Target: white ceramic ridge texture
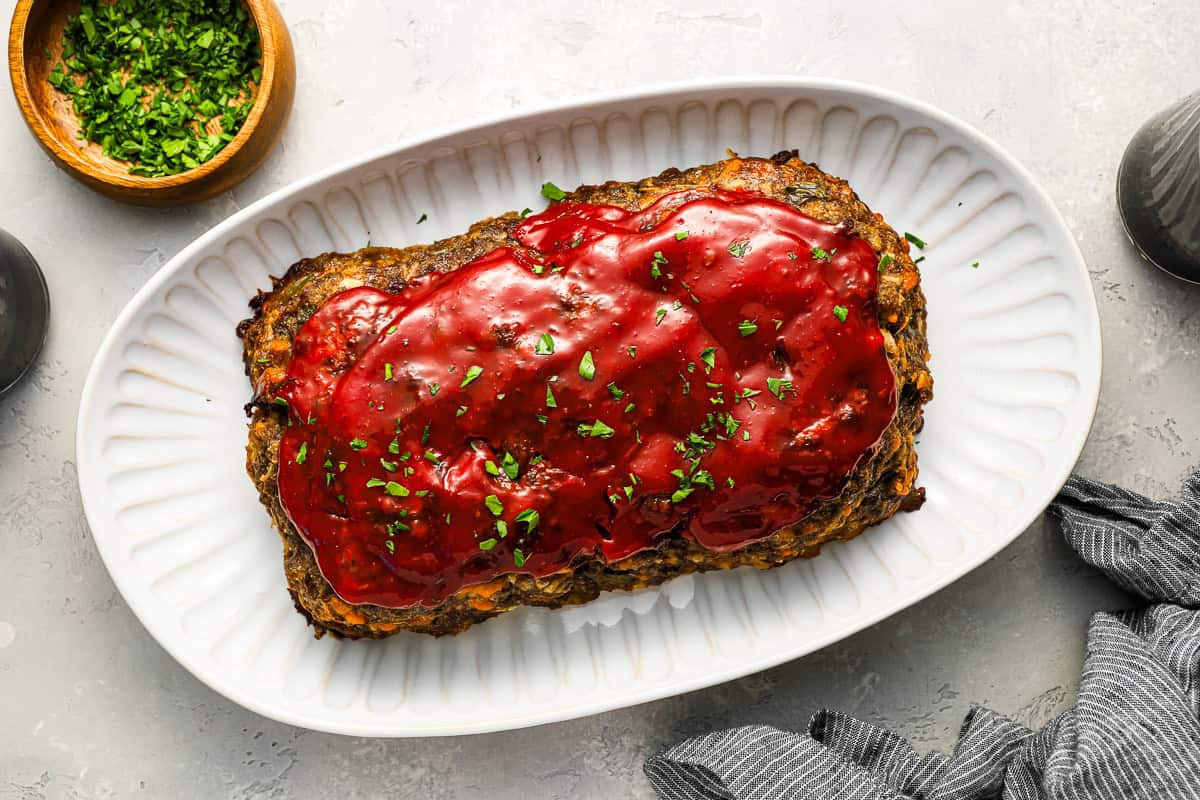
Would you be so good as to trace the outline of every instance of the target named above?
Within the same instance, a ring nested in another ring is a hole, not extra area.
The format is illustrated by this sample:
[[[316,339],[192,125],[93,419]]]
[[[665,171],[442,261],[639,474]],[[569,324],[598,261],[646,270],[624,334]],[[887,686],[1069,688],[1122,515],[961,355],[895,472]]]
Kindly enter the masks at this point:
[[[901,609],[968,572],[1021,533],[1060,488],[1083,444],[1094,413],[1100,377],[1100,339],[1096,307],[1084,263],[1061,218],[1027,173],[980,134],[935,109],[879,90],[835,81],[762,77],[651,88],[454,130],[370,155],[274,193],[210,231],[163,267],[124,310],[98,353],[82,396],[77,445],[82,498],[97,545],[119,589],[148,630],[188,669],[219,692],[264,715],[306,727],[358,735],[423,736],[507,729],[585,715],[718,683],[811,652]],[[405,245],[457,233],[479,218],[527,206],[540,208],[539,185],[635,179],[726,157],[726,147],[743,155],[769,155],[787,148],[846,180],[899,231],[912,231],[928,242],[921,268],[928,304],[935,394],[919,444],[920,474],[929,502],[815,558],[763,572],[747,569],[679,578],[653,590],[607,594],[589,605],[561,610],[522,609],[446,639],[404,633],[382,642],[317,641],[291,605],[282,574],[280,544],[244,470],[247,386],[234,327],[247,313],[247,299],[300,257],[376,244]]]

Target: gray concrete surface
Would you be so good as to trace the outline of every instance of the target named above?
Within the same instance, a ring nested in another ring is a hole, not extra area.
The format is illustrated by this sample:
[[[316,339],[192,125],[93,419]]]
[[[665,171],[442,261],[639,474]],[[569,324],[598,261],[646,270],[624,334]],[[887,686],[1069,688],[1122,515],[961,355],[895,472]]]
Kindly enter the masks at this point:
[[[723,686],[586,719],[515,732],[442,740],[364,740],[307,732],[258,717],[208,690],[172,661],[130,614],[99,560],[80,510],[72,446],[78,395],[94,350],[124,302],[173,254],[231,211],[336,159],[462,119],[653,81],[754,71],[837,76],[870,82],[928,100],[987,132],[1025,163],[1059,203],[1091,267],[1104,327],[1105,373],[1098,417],[1078,471],[1156,494],[1172,491],[1192,464],[1198,433],[1200,292],[1139,263],[1121,233],[1112,198],[1116,168],[1125,142],[1149,114],[1200,85],[1200,23],[1191,2],[1035,1],[807,2],[723,4],[706,0],[641,9],[614,2],[496,4],[394,3],[383,0],[283,0],[298,52],[300,89],[287,137],[259,174],[231,193],[195,208],[158,211],[122,207],[96,196],[56,170],[27,134],[7,86],[0,90],[0,224],[25,241],[47,270],[56,312],[47,352],[30,381],[0,402],[0,798],[168,797],[173,798],[381,797],[600,798],[652,796],[640,769],[644,755],[690,734],[751,721],[798,728],[822,704],[893,726],[924,749],[949,747],[971,702],[982,702],[1036,726],[1074,702],[1087,615],[1128,601],[1066,550],[1052,525],[1041,521],[985,566],[920,605],[817,654]],[[0,16],[7,19],[15,0],[0,0]]]

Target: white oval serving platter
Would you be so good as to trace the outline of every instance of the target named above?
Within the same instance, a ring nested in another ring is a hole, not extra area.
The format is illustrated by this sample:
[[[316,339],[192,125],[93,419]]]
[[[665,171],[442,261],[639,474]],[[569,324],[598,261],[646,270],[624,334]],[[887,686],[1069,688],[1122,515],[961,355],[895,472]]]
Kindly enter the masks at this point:
[[[367,155],[275,192],[212,229],[165,265],[125,308],[98,351],[82,395],[77,434],[79,478],[84,507],[100,553],[122,595],[148,630],[179,662],[215,690],[263,715],[308,728],[366,736],[430,736],[509,729],[586,715],[716,684],[810,653],[897,612],[967,573],[1017,537],[1042,511],[1066,478],[1085,441],[1096,407],[1101,368],[1099,323],[1088,272],[1062,217],[1024,169],[981,134],[934,108],[888,92],[833,80],[755,76],[640,89],[444,131]],[[588,605],[560,610],[522,609],[445,639],[405,633],[377,643],[315,639],[285,591],[279,542],[244,470],[248,387],[234,330],[251,296],[300,257],[376,244],[401,246],[457,233],[479,218],[540,203],[539,186],[634,179],[724,158],[727,150],[765,156],[787,148],[847,181],[899,231],[912,231],[928,242],[922,267],[936,390],[917,449],[929,502],[815,558],[763,572],[747,568],[676,579],[656,589],[608,594]]]

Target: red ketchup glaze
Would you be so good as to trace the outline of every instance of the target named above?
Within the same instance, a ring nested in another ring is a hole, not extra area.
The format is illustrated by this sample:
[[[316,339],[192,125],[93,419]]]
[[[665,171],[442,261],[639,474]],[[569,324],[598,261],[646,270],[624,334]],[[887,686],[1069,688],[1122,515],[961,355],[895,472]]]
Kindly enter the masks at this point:
[[[775,201],[747,194],[689,192],[665,196],[643,212],[564,202],[524,221],[513,234],[526,250],[498,249],[450,273],[424,276],[397,294],[356,287],[331,297],[299,330],[281,397],[288,402],[290,423],[280,444],[279,498],[336,592],[349,603],[400,607],[436,604],[462,587],[515,571],[544,576],[567,567],[574,557],[597,552],[614,561],[653,546],[659,536],[675,528],[711,550],[733,550],[803,518],[819,499],[835,496],[893,418],[897,391],[876,316],[877,256],[866,242]]]

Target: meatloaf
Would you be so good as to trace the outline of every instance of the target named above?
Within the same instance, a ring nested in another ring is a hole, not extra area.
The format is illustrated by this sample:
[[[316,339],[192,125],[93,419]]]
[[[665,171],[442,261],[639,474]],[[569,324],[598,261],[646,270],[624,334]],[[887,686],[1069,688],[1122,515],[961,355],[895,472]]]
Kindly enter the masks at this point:
[[[368,246],[353,253],[328,253],[299,261],[249,302],[254,314],[238,326],[253,394],[249,405],[248,472],[282,540],[285,577],[297,610],[309,620],[317,636],[381,638],[402,631],[449,635],[521,605],[555,607],[592,601],[601,591],[641,589],[687,573],[749,566],[765,570],[800,557],[815,557],[825,541],[849,539],[898,512],[921,506],[914,438],[922,426],[922,407],[932,395],[925,330],[925,302],[907,242],[859,199],[849,185],[786,151],[769,158],[735,158],[686,170],[672,169],[642,181],[583,186],[556,199],[552,208],[576,203],[638,212],[669,196],[750,196],[780,203],[866,244],[878,262],[871,324],[894,377],[894,407],[876,442],[864,450],[833,495],[815,498],[802,517],[745,542],[719,547],[690,532],[686,518],[673,519],[670,529],[656,530],[645,547],[610,558],[598,547],[572,553],[568,562],[548,572],[518,568],[525,557],[516,548],[517,563],[409,604],[350,602],[337,592],[318,563],[316,552],[280,499],[281,442],[292,424],[305,424],[279,398],[288,390],[295,343],[307,321],[331,299],[358,286],[400,294],[432,273],[450,273],[501,248],[529,249],[514,237],[525,216],[511,212],[473,224],[467,232],[429,244],[398,248]],[[503,455],[535,481],[545,467],[526,443],[514,442]],[[579,423],[580,448],[614,430],[598,420]],[[698,457],[680,484],[695,479],[691,489],[713,488],[713,477],[697,467]],[[740,322],[741,335],[771,335],[769,322]],[[803,258],[819,266],[837,257],[816,247]],[[785,402],[791,383],[776,380],[770,391]],[[659,274],[668,260],[657,250],[649,268]],[[671,509],[670,493],[644,501]],[[711,347],[701,354],[701,374],[712,366]],[[488,459],[488,470],[507,486],[517,471],[505,478]],[[678,378],[689,387],[706,376],[688,377],[681,368]],[[326,487],[339,475],[327,459]],[[391,492],[391,474],[372,482]],[[832,311],[844,323],[848,310],[839,304]],[[752,403],[750,389],[733,398]],[[535,535],[536,515],[531,526],[526,512],[527,534]],[[287,463],[305,460],[292,449]],[[579,373],[593,362],[590,348]],[[630,497],[640,481],[631,474]],[[719,415],[736,431],[737,420]],[[619,490],[610,502],[625,503]],[[712,403],[728,399],[715,391]],[[736,241],[729,252],[740,256]],[[507,526],[497,521],[502,537]]]

